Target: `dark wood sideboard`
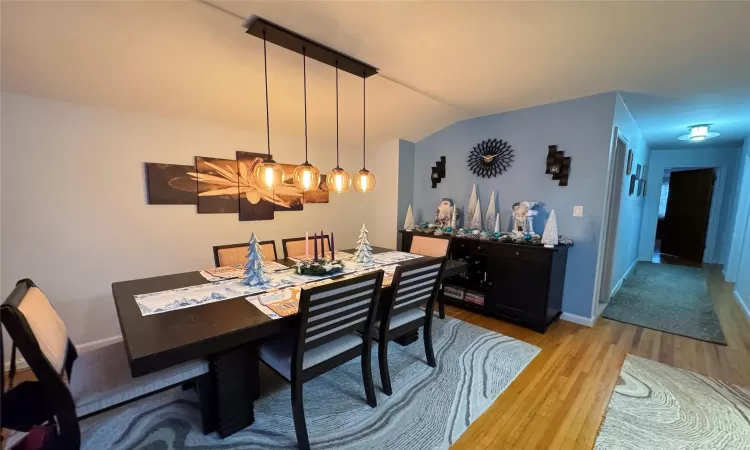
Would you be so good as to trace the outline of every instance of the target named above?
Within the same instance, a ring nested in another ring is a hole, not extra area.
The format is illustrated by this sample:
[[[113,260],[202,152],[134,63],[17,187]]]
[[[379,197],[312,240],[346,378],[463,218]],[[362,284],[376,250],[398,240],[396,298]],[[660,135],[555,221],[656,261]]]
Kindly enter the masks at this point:
[[[444,280],[441,295],[444,302],[489,316],[505,319],[544,333],[549,325],[560,316],[568,251],[570,246],[558,246],[554,248],[546,248],[540,245],[514,244],[452,237],[449,251],[449,259],[468,262],[468,272]],[[401,231],[402,238],[401,247],[405,252],[411,248],[412,237],[421,233]]]

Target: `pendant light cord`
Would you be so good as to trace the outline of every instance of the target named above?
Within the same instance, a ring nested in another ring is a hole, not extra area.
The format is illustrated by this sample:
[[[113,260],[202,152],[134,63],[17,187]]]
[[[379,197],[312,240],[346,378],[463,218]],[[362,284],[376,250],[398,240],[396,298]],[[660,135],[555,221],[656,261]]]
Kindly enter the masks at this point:
[[[366,170],[366,92],[365,90],[366,72],[363,77],[363,170]]]
[[[266,44],[266,32],[264,28],[263,33],[263,39],[264,61],[264,67],[265,89],[266,110],[267,128],[267,150],[269,158],[271,160],[270,143],[270,124],[269,111],[268,88],[267,63]]]
[[[336,82],[336,168],[339,168],[339,109],[339,105],[338,72],[338,60],[336,60],[335,73],[336,74],[335,78]]]
[[[308,162],[308,130],[307,121],[306,84],[306,59],[305,52],[306,50],[304,46],[302,49],[303,59],[303,81],[304,89],[303,87],[304,97],[304,115],[305,137],[305,164],[309,163]]]

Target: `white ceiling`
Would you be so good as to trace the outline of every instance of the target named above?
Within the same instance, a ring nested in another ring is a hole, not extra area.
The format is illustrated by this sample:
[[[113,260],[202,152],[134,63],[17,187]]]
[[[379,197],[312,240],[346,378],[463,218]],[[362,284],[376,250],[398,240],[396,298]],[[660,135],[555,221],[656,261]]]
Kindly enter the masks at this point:
[[[2,90],[153,114],[191,118],[241,126],[264,127],[262,41],[245,34],[240,17],[259,15],[380,68],[382,75],[368,79],[368,140],[402,137],[415,141],[457,120],[619,89],[650,144],[657,149],[687,145],[676,139],[690,124],[711,123],[723,135],[712,142],[735,144],[750,133],[750,2],[294,2],[214,2],[215,8],[198,2],[150,2],[2,2]],[[300,55],[269,45],[269,65],[272,131],[302,134],[302,83]],[[308,107],[311,133],[318,138],[331,139],[335,132],[333,70],[312,60],[308,65]],[[361,80],[348,74],[341,74],[341,127],[348,145],[357,145],[361,136]]]

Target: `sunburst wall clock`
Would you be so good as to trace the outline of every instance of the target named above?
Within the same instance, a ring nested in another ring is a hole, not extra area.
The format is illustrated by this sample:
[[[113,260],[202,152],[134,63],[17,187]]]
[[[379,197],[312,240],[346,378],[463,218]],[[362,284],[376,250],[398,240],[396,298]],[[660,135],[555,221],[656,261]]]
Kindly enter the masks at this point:
[[[513,160],[513,151],[510,145],[505,141],[498,139],[489,139],[479,143],[470,151],[468,159],[468,168],[476,175],[485,178],[490,178],[499,175],[508,170]]]

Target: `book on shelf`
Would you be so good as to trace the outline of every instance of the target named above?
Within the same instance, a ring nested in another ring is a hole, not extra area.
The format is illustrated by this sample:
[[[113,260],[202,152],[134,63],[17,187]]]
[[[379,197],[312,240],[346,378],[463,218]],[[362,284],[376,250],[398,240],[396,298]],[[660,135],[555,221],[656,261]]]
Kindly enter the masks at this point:
[[[475,304],[480,305],[484,305],[484,294],[483,294],[479,292],[467,290],[465,295],[464,297],[464,301]]]
[[[448,285],[444,285],[443,290],[444,295],[448,297],[455,298],[461,300],[464,298],[465,289],[455,286]]]

